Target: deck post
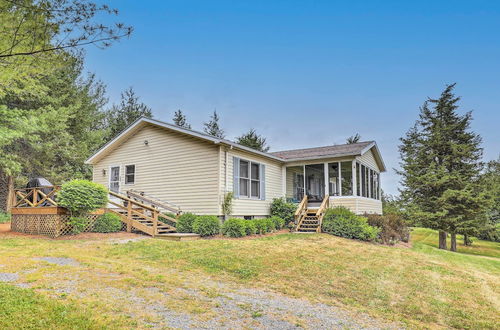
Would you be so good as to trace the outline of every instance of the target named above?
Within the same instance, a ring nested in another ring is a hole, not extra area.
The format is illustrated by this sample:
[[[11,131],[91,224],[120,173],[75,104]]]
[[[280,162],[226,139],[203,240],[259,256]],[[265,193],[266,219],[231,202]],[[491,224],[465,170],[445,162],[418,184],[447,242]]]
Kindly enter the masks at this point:
[[[158,221],[158,211],[154,211],[153,216],[153,231],[152,235],[153,239],[155,237],[157,233]]]
[[[127,232],[130,233],[131,233],[132,227],[132,204],[129,200],[127,203]]]

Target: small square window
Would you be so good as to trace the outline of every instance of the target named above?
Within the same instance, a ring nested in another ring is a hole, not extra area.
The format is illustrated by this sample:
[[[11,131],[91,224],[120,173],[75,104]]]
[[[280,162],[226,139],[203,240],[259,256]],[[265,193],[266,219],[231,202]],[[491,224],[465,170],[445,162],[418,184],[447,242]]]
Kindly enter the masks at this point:
[[[134,184],[135,182],[135,165],[126,165],[125,168],[125,184]]]

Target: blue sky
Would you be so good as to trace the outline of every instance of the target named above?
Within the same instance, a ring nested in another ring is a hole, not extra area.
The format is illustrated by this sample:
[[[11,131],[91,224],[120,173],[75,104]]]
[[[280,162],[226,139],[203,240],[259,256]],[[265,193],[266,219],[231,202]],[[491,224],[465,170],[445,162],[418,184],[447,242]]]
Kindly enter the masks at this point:
[[[200,130],[214,108],[220,113],[222,125],[230,140],[253,127],[267,138],[272,150],[319,146],[343,143],[348,136],[359,132],[364,140],[377,140],[389,171],[382,175],[382,188],[392,194],[397,193],[398,178],[391,169],[398,166],[398,140],[414,122],[418,115],[419,107],[427,97],[437,97],[447,83],[457,82],[456,94],[462,96],[461,107],[463,112],[473,110],[473,129],[483,136],[485,160],[498,158],[500,149],[500,1],[235,1],[155,1],[115,0],[105,2],[121,10],[117,20],[135,26],[133,36],[105,50],[87,48],[86,68],[107,84],[110,102],[118,102],[121,91],[132,86],[143,101],[153,109],[155,118],[170,122],[175,109],[183,109],[193,127]]]

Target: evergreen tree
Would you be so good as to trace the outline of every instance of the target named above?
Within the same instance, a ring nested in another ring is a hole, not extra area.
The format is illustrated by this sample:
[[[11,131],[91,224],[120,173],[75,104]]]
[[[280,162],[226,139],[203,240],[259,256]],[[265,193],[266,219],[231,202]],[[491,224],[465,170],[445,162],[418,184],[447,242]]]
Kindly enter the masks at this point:
[[[219,125],[219,117],[216,111],[214,109],[214,113],[210,116],[210,120],[209,121],[204,123],[204,132],[212,136],[223,139],[225,136],[225,132],[223,131]]]
[[[254,129],[250,129],[247,133],[244,134],[239,137],[237,137],[236,141],[237,143],[263,152],[266,152],[271,148],[267,145],[266,138],[263,137],[258,135]]]
[[[141,117],[152,118],[152,111],[147,105],[139,101],[139,98],[131,86],[121,94],[121,100],[119,105],[113,105],[111,109],[107,113],[106,124],[108,131],[108,139],[113,138],[124,130],[135,121]]]
[[[486,209],[484,215],[484,222],[477,236],[481,239],[500,242],[500,157],[496,160],[489,161],[486,165],[485,170],[481,175],[480,181],[483,191],[491,196],[492,200],[490,204]]]
[[[346,142],[347,144],[351,144],[358,143],[360,141],[361,137],[359,134],[360,133],[356,133],[355,135],[348,138],[347,138]]]
[[[482,155],[481,140],[480,136],[470,131],[471,111],[462,116],[457,113],[459,97],[455,97],[453,91],[455,83],[446,87],[439,99],[430,99],[425,102],[421,109],[419,118],[416,123],[401,140],[402,144],[399,148],[401,156],[401,170],[397,172],[402,176],[402,186],[401,195],[404,201],[415,210],[415,214],[424,226],[435,229],[440,231],[440,248],[446,248],[446,238],[448,232],[451,236],[451,250],[456,252],[456,234],[467,231],[478,225],[475,220],[487,204],[487,196],[480,191],[478,180],[481,167],[480,159]]]
[[[175,125],[179,126],[184,128],[191,129],[191,125],[187,123],[187,121],[186,117],[179,108],[174,114],[173,121]]]

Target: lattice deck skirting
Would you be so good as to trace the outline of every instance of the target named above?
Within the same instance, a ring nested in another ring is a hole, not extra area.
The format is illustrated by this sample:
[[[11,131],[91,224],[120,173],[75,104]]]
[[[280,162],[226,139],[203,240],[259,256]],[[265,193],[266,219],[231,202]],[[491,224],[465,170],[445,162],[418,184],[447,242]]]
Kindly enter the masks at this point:
[[[42,235],[54,238],[73,233],[71,224],[69,222],[70,216],[63,208],[20,208],[18,209],[12,209],[11,231],[35,235]],[[100,210],[98,211],[83,217],[87,219],[83,232],[88,232],[92,231],[96,219],[106,211],[104,210]]]

